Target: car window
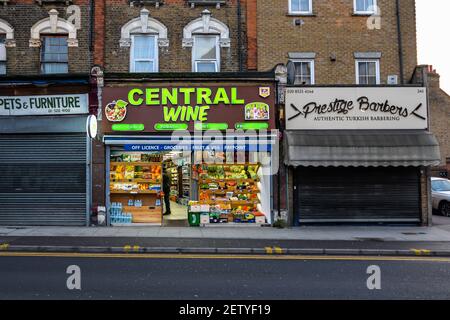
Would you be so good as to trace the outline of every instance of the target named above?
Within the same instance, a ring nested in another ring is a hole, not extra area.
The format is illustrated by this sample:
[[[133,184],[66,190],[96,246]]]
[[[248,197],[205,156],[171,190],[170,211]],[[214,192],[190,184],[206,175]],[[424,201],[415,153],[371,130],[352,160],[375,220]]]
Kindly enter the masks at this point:
[[[441,191],[439,192],[446,191],[450,191],[450,181],[446,180],[438,180],[432,182],[432,190],[435,191]]]

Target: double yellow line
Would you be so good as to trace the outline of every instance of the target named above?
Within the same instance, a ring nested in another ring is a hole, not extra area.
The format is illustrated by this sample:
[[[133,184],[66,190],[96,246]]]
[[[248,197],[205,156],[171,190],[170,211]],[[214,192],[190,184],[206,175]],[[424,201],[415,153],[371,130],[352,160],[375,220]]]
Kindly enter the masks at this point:
[[[450,258],[436,257],[418,257],[384,256],[380,257],[374,256],[329,256],[299,255],[232,255],[210,254],[145,254],[119,253],[115,254],[103,253],[50,253],[28,252],[0,252],[0,257],[41,257],[64,258],[104,258],[127,259],[199,259],[222,260],[226,259],[231,260],[277,260],[292,261],[311,260],[334,261],[384,261],[429,262],[435,262],[450,263]]]

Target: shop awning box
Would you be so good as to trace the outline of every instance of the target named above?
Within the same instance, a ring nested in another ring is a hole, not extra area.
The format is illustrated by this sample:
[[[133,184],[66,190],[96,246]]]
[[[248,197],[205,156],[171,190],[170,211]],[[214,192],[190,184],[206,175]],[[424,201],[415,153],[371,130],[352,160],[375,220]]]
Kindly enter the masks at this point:
[[[300,166],[325,167],[388,167],[429,166],[440,165],[440,153],[438,141],[434,135],[424,130],[404,130],[400,131],[390,130],[329,130],[325,131],[305,130],[285,131],[284,147],[285,153],[284,161],[286,165],[296,167]]]

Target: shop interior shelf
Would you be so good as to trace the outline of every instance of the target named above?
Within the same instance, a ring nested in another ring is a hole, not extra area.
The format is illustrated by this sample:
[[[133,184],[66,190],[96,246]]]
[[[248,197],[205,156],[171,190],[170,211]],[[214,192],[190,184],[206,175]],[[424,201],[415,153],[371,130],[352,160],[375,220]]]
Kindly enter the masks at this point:
[[[149,214],[161,214],[161,208],[160,206],[156,207],[142,206],[143,207],[129,206],[123,206],[123,211],[126,212]]]
[[[210,194],[225,194],[228,192],[232,192],[235,194],[253,194],[260,193],[260,190],[250,190],[252,191],[246,190],[216,190],[204,189],[200,189],[200,192],[202,192]]]
[[[152,190],[132,190],[128,191],[124,190],[111,190],[110,193],[113,194],[158,194],[159,192],[160,191]]]
[[[255,205],[260,203],[259,200],[245,201],[233,201],[225,199],[217,199],[215,200],[209,200],[199,201],[203,204],[207,204],[212,205],[222,203],[228,203],[232,205],[233,206],[244,206]]]
[[[225,166],[229,167],[240,166],[245,166],[256,167],[256,172],[258,171],[261,165],[260,163],[213,163],[215,164],[211,164],[211,166]],[[202,165],[208,166],[208,164],[204,164]]]
[[[215,179],[209,178],[205,178],[207,179],[199,179],[200,183],[204,183],[223,182],[232,181],[241,182],[259,182],[259,179],[253,179],[235,178],[219,178]]]
[[[113,166],[122,165],[139,166],[159,166],[163,165],[159,162],[111,162],[110,165]]]
[[[134,179],[110,179],[110,182],[125,183],[147,183],[156,184],[160,184],[161,181],[153,179],[145,179],[138,178]]]
[[[250,201],[231,201],[231,205],[234,206],[242,206],[255,205],[259,203],[259,200],[254,200]]]

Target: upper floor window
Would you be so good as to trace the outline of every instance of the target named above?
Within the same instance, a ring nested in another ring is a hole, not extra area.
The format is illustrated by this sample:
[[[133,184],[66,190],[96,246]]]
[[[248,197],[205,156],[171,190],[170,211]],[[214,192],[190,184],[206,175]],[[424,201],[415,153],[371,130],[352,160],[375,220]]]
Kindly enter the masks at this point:
[[[314,73],[314,60],[310,59],[303,59],[301,60],[293,60],[293,62],[295,66],[295,84],[308,85],[313,85],[315,84]]]
[[[140,16],[129,21],[121,27],[121,32],[120,47],[130,47],[130,72],[144,73],[159,72],[159,48],[167,48],[169,45],[168,34],[168,30],[162,23],[155,19],[150,17],[150,12],[146,9],[142,9],[140,12]]]
[[[44,74],[51,74],[68,73],[68,49],[67,36],[43,36],[41,39],[42,44],[41,47],[41,72]]]
[[[7,48],[10,47],[15,47],[16,45],[14,38],[14,30],[12,26],[7,22],[1,19],[0,20],[0,75],[4,75],[7,73],[7,69],[6,65],[7,61]]]
[[[379,60],[356,60],[356,83],[360,85],[376,85],[380,84],[380,71]]]
[[[358,14],[373,14],[377,12],[377,1],[375,0],[354,0],[354,12]]]
[[[311,14],[312,12],[312,0],[289,0],[289,13],[294,14]]]
[[[6,41],[6,37],[3,33],[1,36],[0,34],[0,75],[5,75],[6,73],[6,60],[7,62],[6,55],[6,47],[5,43]]]
[[[220,69],[220,52],[218,40],[218,36],[210,35],[194,35],[193,60],[194,72],[218,72]]]
[[[131,72],[142,73],[149,73],[158,71],[158,52],[157,37],[152,35],[139,35],[132,35],[130,70]]]
[[[30,47],[40,48],[40,72],[46,74],[69,73],[69,68],[68,63],[69,59],[68,54],[68,47],[78,47],[77,30],[76,26],[67,20],[58,17],[58,12],[56,9],[52,9],[48,12],[49,17],[41,20],[34,24],[31,29],[31,36],[29,42]]]
[[[225,24],[218,20],[211,17],[211,13],[207,10],[204,10],[201,17],[190,22],[183,30],[183,47],[192,47],[192,72],[220,72],[220,64],[221,48],[230,48],[229,29]]]

